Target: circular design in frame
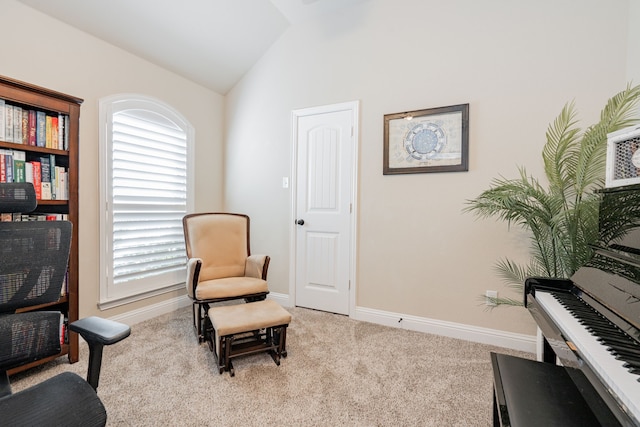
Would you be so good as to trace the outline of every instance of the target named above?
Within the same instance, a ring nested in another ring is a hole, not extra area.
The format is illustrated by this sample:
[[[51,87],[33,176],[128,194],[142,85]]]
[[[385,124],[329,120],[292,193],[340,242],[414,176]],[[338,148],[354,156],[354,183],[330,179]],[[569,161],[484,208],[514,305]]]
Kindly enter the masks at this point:
[[[416,125],[408,131],[404,139],[404,148],[411,157],[419,161],[423,161],[435,157],[442,149],[446,144],[447,140],[445,132],[438,124],[431,122],[424,122]]]

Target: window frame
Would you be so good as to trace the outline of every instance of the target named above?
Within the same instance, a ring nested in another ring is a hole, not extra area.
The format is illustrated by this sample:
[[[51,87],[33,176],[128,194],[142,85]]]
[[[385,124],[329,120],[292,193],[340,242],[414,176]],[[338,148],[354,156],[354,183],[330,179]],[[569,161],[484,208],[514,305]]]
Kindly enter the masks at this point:
[[[162,116],[174,123],[185,132],[187,153],[186,161],[187,183],[187,190],[186,213],[193,212],[194,202],[194,160],[195,130],[185,117],[174,108],[160,100],[139,94],[120,94],[102,98],[99,102],[99,188],[100,210],[100,253],[99,257],[100,271],[100,284],[98,305],[100,309],[107,309],[184,288],[184,273],[178,283],[166,285],[154,285],[153,281],[145,280],[128,283],[128,287],[119,286],[113,283],[113,214],[110,208],[112,200],[112,137],[113,115],[121,111],[132,109],[140,109],[149,111]]]

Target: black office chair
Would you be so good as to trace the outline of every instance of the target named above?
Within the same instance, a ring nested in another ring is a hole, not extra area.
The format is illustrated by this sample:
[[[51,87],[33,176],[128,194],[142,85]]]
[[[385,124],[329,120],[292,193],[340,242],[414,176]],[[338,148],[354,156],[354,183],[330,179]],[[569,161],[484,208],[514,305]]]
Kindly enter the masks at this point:
[[[86,381],[75,373],[65,372],[13,395],[7,371],[34,361],[60,353],[62,313],[53,311],[36,311],[16,313],[18,308],[54,302],[59,300],[67,268],[71,238],[72,224],[67,221],[29,221],[25,222],[0,222],[0,424],[10,426],[102,426],[106,424],[106,411],[96,392],[99,379],[103,345],[113,344],[129,336],[130,328],[126,325],[96,317],[85,318],[69,324],[69,329],[80,334],[89,345],[89,367]],[[0,183],[0,213],[31,212],[36,206],[35,192],[31,183]]]

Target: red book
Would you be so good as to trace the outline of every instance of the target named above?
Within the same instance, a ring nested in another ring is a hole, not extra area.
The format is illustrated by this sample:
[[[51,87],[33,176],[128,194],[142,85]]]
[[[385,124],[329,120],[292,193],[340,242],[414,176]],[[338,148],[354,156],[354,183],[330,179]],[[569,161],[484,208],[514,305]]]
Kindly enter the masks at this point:
[[[28,113],[28,145],[35,146],[36,146],[36,130],[37,126],[36,125],[37,121],[36,116],[36,112],[33,110],[29,110]]]
[[[59,148],[58,141],[59,132],[58,125],[58,117],[54,115],[51,119],[51,146],[50,148],[58,149]]]
[[[36,161],[33,161],[29,163],[31,163],[33,168],[33,183],[32,181],[35,191],[37,200],[41,200],[42,193],[41,192],[41,166],[40,162]]]
[[[6,169],[5,158],[5,154],[0,154],[0,182],[6,182]]]

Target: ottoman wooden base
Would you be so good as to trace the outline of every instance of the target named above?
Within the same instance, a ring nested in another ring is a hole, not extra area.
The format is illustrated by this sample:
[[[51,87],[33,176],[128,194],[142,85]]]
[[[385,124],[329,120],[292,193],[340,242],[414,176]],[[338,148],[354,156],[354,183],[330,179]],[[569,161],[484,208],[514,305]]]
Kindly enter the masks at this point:
[[[291,319],[291,314],[271,299],[243,304],[211,307],[208,312],[208,317],[211,323],[210,333],[208,338],[211,350],[215,353],[220,375],[225,371],[229,371],[231,376],[235,374],[231,359],[239,356],[261,352],[269,352],[275,363],[279,366],[281,357],[286,357],[286,330]]]

